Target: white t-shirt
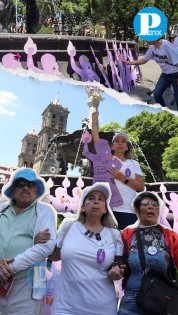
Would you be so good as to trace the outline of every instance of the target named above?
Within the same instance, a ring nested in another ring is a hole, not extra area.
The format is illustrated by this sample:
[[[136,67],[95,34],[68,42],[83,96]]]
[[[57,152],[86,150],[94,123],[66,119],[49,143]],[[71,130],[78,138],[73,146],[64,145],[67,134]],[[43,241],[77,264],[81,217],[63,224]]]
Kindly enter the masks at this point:
[[[118,212],[130,213],[134,213],[134,211],[131,205],[132,203],[133,198],[136,196],[136,191],[120,181],[116,179],[115,178],[115,182],[123,200],[123,205],[115,207],[113,207],[113,211]],[[135,179],[135,175],[137,174],[141,176],[142,176],[142,172],[139,164],[136,160],[128,159],[125,161],[121,161],[122,165],[121,169],[119,171],[121,172],[128,177],[132,179]],[[120,158],[115,157],[118,159]]]
[[[178,63],[178,49],[173,44],[166,40],[162,40],[162,44],[160,48],[157,48],[153,45],[151,45],[143,58],[145,61],[154,60],[158,63],[161,68],[163,73],[167,74],[174,73],[178,72],[178,66],[176,66]]]
[[[68,220],[61,228],[58,235],[57,245],[61,250],[61,254],[62,266],[54,298],[53,311],[53,315],[116,315],[117,311],[116,294],[113,282],[108,277],[107,270],[114,260],[115,255],[123,256],[123,245],[119,230],[112,229],[116,237],[117,244],[116,248],[111,233],[111,229],[104,227],[100,234],[101,238],[101,242],[96,240],[95,235],[91,238],[83,233],[87,232],[84,225],[77,221],[73,223],[63,241],[64,233],[68,224],[70,224]],[[98,263],[96,259],[97,255],[97,251],[101,248],[103,248],[105,252],[105,259],[102,263]]]
[[[176,48],[178,48],[178,36],[174,39],[174,43],[173,43]]]

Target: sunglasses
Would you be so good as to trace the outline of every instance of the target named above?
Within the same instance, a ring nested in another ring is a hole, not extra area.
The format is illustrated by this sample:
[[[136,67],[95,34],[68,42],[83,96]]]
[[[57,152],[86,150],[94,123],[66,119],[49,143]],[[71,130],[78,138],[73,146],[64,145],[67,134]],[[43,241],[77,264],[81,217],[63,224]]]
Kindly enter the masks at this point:
[[[27,181],[17,181],[19,182],[15,182],[13,186],[15,188],[24,188],[25,186],[31,189],[36,187],[36,183],[35,182]]]
[[[153,207],[159,207],[159,206],[158,202],[154,201],[144,201],[146,202],[141,202],[140,205],[144,206],[142,207],[147,207],[151,205]]]

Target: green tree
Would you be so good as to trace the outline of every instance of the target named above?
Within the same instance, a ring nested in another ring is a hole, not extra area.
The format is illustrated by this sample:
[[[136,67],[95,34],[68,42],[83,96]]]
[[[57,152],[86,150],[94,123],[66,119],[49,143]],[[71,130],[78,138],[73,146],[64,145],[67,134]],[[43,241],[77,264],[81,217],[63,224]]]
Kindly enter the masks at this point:
[[[87,18],[90,15],[89,4],[87,0],[71,0],[73,1],[66,0],[62,0],[60,6],[60,10],[62,14],[62,22],[63,26],[65,23],[69,28],[69,33],[73,33],[72,32],[75,26],[80,26],[82,30],[82,27],[85,27]]]
[[[122,129],[119,123],[117,122],[112,122],[110,123],[105,125],[99,128],[99,131],[107,132],[112,131],[116,131]]]
[[[55,17],[56,13],[57,13],[57,9],[61,1],[57,1],[53,0],[54,1],[48,0],[37,0],[38,6],[40,10],[40,13],[43,18]]]
[[[162,156],[166,149],[169,145],[168,143],[170,139],[178,134],[178,118],[175,116],[167,112],[163,112],[155,114],[149,112],[143,111],[143,112],[127,120],[125,126],[126,129],[129,134],[136,135],[138,144],[145,157],[141,158],[141,162],[146,165],[145,172],[148,167],[145,159],[146,158],[151,169],[155,177],[156,181],[164,181],[169,179],[168,173],[163,169],[162,162]],[[153,181],[152,177],[148,171],[145,175],[145,180],[148,182]]]
[[[41,14],[44,17],[55,16],[57,12],[61,11],[62,15],[62,23],[68,25],[71,31],[75,26],[83,28],[88,23],[94,27],[98,25],[104,25],[106,28],[106,38],[113,38],[125,40],[134,39],[136,38],[133,28],[133,21],[135,16],[139,10],[145,7],[151,6],[156,7],[163,11],[167,17],[168,21],[168,34],[169,32],[169,26],[177,24],[178,18],[178,0],[143,0],[139,1],[135,0],[129,1],[126,4],[125,0],[53,0],[36,0]],[[29,0],[19,0],[22,2],[25,2]]]
[[[21,0],[18,0],[17,5],[17,10],[18,12],[16,13],[20,14],[25,15],[26,11],[25,1]],[[16,5],[16,0],[13,0],[14,8]]]
[[[174,137],[170,139],[168,143],[169,145],[165,150],[162,156],[163,158],[162,163],[164,171],[165,171],[167,180],[174,181],[178,181],[178,137]]]
[[[133,22],[134,18],[138,11],[145,7],[156,7],[162,11],[166,15],[168,22],[168,26],[167,31],[169,36],[170,31],[169,26],[171,26],[175,24],[177,24],[178,18],[178,0],[140,0],[142,1],[133,0],[129,2],[126,4],[125,0],[119,0],[117,4],[116,10],[113,16],[112,17],[112,24],[115,29],[115,31],[117,39],[121,39],[126,40],[135,38],[135,35],[133,29]]]
[[[117,2],[115,13],[112,17],[112,22],[114,33],[117,39],[120,40],[126,40],[133,39],[135,38],[135,34],[133,28],[133,23],[134,17],[140,9],[140,5],[138,5],[144,1],[137,2],[139,1],[135,0],[129,1],[127,3],[123,0],[121,0]]]
[[[167,18],[168,24],[168,26],[167,31],[169,37],[170,35],[170,29],[169,27],[174,25],[178,23],[178,0],[155,0],[154,2],[156,3],[153,5],[163,11]]]

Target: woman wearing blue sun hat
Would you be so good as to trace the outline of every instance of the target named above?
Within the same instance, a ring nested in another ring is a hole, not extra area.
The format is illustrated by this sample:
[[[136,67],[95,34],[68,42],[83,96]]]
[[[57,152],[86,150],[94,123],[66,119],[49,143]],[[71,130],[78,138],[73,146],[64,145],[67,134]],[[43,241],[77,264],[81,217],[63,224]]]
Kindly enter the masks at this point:
[[[0,311],[0,315],[8,314],[9,315],[44,315],[46,287],[45,270],[46,258],[54,249],[56,241],[56,223],[55,212],[51,205],[46,204],[40,201],[46,191],[46,183],[33,169],[27,168],[20,168],[12,174],[9,182],[2,188],[2,196],[8,201],[0,205],[0,284],[11,280],[10,279],[14,280],[7,297],[1,295]],[[35,236],[42,231],[48,231],[46,242],[39,244],[35,244]]]

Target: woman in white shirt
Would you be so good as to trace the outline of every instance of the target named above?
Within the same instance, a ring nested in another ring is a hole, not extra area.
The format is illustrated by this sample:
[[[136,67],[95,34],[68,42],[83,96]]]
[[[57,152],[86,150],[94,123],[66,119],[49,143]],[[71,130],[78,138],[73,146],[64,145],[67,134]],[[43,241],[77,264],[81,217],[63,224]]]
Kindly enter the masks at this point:
[[[119,229],[122,229],[131,224],[136,223],[137,217],[131,204],[133,199],[136,195],[136,191],[143,191],[145,186],[142,176],[142,172],[139,164],[136,160],[132,159],[132,147],[129,141],[128,135],[124,131],[116,132],[113,138],[111,147],[113,154],[111,157],[112,160],[117,159],[123,164],[120,169],[113,167],[110,168],[109,171],[113,178],[123,200],[123,204],[112,208],[113,212],[118,224]],[[95,111],[92,115],[92,136],[94,144],[99,140],[98,125],[98,119],[99,113]]]

